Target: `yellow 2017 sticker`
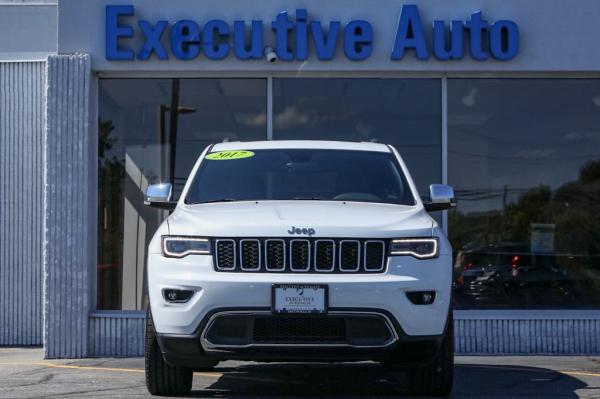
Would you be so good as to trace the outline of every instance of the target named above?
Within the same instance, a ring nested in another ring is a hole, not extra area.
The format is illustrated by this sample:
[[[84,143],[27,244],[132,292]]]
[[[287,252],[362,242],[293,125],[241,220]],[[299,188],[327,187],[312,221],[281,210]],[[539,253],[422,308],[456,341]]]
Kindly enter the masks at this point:
[[[229,151],[221,151],[208,154],[205,158],[211,160],[231,160],[247,158],[252,157],[255,155],[253,151],[239,150],[231,150]]]

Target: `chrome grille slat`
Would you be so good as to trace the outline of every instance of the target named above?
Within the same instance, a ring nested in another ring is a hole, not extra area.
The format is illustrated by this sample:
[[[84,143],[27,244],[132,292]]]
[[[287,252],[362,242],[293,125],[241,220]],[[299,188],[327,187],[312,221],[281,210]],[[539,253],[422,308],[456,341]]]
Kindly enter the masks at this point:
[[[363,257],[363,266],[366,271],[380,271],[384,269],[385,265],[385,243],[380,240],[367,240],[364,242]]]
[[[281,239],[266,239],[265,242],[265,260],[266,270],[274,272],[279,271],[285,271],[287,262],[286,261],[287,257],[286,246],[285,240]]]
[[[310,264],[311,245],[311,241],[304,239],[294,239],[290,241],[290,266],[292,271],[297,272],[306,272],[310,270],[311,262]]]
[[[216,264],[216,268],[221,271],[232,271],[236,269],[237,262],[236,249],[236,245],[235,240],[231,239],[218,239],[215,243],[216,253],[215,260]]]
[[[335,240],[323,240],[319,239],[314,241],[314,261],[313,259],[314,270],[318,272],[330,272],[334,270],[335,266]]]
[[[260,270],[261,266],[261,260],[262,258],[260,241],[257,239],[241,239],[240,242],[240,266],[243,271],[256,271]]]
[[[355,272],[359,271],[360,267],[360,250],[361,246],[359,240],[340,240],[339,259],[339,265],[340,271],[345,272]]]
[[[309,238],[275,237],[259,238],[255,237],[233,238],[213,238],[214,258],[214,269],[218,272],[304,273],[366,273],[384,273],[387,267],[387,260],[388,240],[382,239],[326,238]]]

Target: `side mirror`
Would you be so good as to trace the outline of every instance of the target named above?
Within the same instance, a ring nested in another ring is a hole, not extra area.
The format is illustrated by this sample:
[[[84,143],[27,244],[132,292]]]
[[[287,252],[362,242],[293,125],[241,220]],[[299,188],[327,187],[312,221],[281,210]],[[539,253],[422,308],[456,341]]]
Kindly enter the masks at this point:
[[[455,197],[454,190],[451,186],[439,184],[432,184],[429,188],[430,197],[429,201],[424,203],[425,209],[428,211],[435,211],[446,210],[452,208],[456,206],[456,201]]]
[[[155,184],[148,186],[144,199],[144,204],[148,206],[157,208],[162,209],[166,209],[171,210],[175,208],[177,203],[171,200],[172,194],[172,185],[169,183],[162,183],[158,184]]]

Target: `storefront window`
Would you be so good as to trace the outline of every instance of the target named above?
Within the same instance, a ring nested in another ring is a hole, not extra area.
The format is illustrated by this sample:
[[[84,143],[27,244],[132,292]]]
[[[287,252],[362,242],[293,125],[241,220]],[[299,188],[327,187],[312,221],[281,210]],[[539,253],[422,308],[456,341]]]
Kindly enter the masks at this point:
[[[146,304],[144,273],[147,244],[168,212],[149,208],[143,205],[143,194],[148,184],[164,181],[175,181],[175,198],[179,195],[194,162],[207,145],[227,139],[233,141],[266,140],[266,79],[101,79],[99,85],[99,141],[98,180],[99,188],[98,229],[97,309],[142,309]]]
[[[273,79],[273,135],[275,140],[298,139],[315,140],[376,141],[394,145],[403,157],[422,196],[427,194],[429,184],[441,182],[441,83],[438,79],[307,78],[292,78],[288,79]]]
[[[457,191],[458,209],[449,213],[449,232],[455,254],[455,300],[457,308],[600,308],[600,173],[600,80],[590,79],[449,79],[448,84],[448,115],[449,181]]]

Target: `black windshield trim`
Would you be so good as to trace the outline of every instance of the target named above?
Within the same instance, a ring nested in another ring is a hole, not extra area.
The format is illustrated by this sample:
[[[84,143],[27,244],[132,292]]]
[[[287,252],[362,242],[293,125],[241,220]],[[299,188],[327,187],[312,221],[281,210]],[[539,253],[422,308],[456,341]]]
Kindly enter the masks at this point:
[[[220,200],[201,202],[184,202],[185,204],[190,206],[195,205],[202,205],[217,204],[228,203],[251,202],[257,203],[268,202],[307,202],[311,201],[316,202],[326,202],[343,203],[345,204],[350,203],[355,203],[364,204],[362,203],[373,204],[386,205],[406,207],[416,207],[416,204],[403,204],[388,202],[372,201],[350,200],[342,200],[324,199],[320,200],[308,199],[305,200],[301,199],[242,199],[238,200]]]

